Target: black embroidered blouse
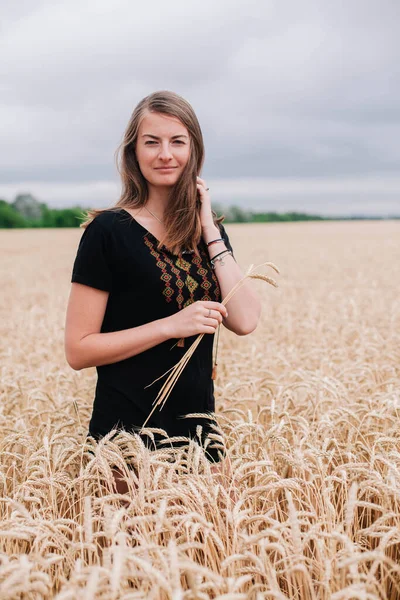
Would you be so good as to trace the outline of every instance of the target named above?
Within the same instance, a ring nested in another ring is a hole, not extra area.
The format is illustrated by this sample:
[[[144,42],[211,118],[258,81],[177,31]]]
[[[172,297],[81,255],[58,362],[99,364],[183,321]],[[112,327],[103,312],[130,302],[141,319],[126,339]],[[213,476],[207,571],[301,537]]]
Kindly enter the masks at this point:
[[[157,250],[158,240],[123,208],[116,211],[107,210],[98,215],[85,229],[80,240],[73,268],[71,281],[76,282],[110,292],[102,325],[101,332],[117,331],[131,328],[172,315],[197,300],[222,301],[217,277],[211,266],[207,247],[202,239],[199,245],[200,259],[192,252],[175,255],[163,246]],[[153,402],[169,373],[149,387],[145,388],[176,364],[198,336],[186,337],[184,347],[177,346],[178,339],[170,339],[128,359],[96,367],[98,376],[89,433],[98,439],[115,427],[138,433],[154,406]],[[212,378],[212,353],[214,334],[205,334],[176,383],[163,408],[156,408],[145,427],[163,428],[169,437],[179,436],[192,437],[203,443],[213,421],[212,414],[206,419],[198,417],[182,418],[187,413],[213,413],[215,409],[214,388]],[[218,452],[208,446],[206,455],[209,460],[218,461]],[[220,223],[221,234],[228,249],[232,250],[228,235]],[[154,432],[155,447],[166,447],[160,441],[166,437]],[[141,434],[146,446],[154,447],[148,435]],[[203,426],[200,440],[195,432],[198,425]],[[177,441],[173,446],[178,446],[182,443]]]

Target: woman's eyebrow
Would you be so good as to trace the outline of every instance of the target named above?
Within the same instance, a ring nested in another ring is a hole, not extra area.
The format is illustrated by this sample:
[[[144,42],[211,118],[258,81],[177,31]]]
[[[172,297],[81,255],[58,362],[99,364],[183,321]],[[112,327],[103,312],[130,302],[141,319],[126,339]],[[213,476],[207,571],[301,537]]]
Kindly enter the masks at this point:
[[[148,133],[142,135],[142,137],[143,137],[147,136],[159,140],[157,139],[161,139],[159,137],[151,134],[146,134]],[[171,136],[171,139],[180,138],[178,137],[183,137],[187,138],[187,136],[183,134],[181,134],[177,135]]]

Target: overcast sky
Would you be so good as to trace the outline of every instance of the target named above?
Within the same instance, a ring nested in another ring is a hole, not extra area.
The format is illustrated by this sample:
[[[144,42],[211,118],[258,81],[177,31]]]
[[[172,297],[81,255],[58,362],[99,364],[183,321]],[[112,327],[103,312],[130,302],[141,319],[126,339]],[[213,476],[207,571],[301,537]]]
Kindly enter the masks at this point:
[[[30,192],[51,206],[111,206],[118,200],[119,182],[114,163],[114,153],[135,105],[147,94],[164,88],[181,94],[191,103],[200,121],[206,146],[206,160],[202,175],[209,185],[212,201],[260,210],[297,210],[327,214],[400,214],[400,44],[399,40],[400,0],[204,0],[200,1],[182,0],[139,2],[132,0],[19,0],[13,4],[2,2],[0,29],[0,197],[12,201],[17,193]]]

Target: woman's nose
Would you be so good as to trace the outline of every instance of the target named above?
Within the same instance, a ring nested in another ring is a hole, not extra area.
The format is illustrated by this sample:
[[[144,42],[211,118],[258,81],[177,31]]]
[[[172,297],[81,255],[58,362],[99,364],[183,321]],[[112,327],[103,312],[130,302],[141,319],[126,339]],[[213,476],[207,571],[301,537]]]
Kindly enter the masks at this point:
[[[160,153],[160,157],[165,159],[166,158],[170,158],[172,155],[168,142],[165,143],[161,145]]]

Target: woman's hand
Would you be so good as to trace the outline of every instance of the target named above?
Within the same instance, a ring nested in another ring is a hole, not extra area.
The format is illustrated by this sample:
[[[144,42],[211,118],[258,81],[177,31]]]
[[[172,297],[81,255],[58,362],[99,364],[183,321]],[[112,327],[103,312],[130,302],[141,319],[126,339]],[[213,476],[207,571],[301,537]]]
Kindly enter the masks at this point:
[[[200,211],[199,213],[202,229],[205,230],[209,228],[215,228],[215,225],[213,219],[211,207],[211,201],[210,196],[207,190],[207,186],[205,181],[199,177],[197,177],[197,188],[199,193],[201,205]]]
[[[196,301],[185,308],[170,316],[164,319],[167,332],[170,338],[182,338],[189,337],[194,335],[207,333],[214,334],[216,329],[221,322],[223,318],[228,316],[227,308],[222,303],[211,301]]]

